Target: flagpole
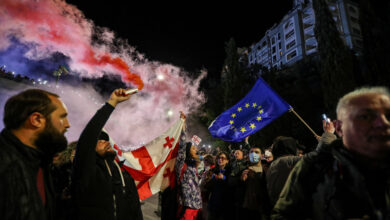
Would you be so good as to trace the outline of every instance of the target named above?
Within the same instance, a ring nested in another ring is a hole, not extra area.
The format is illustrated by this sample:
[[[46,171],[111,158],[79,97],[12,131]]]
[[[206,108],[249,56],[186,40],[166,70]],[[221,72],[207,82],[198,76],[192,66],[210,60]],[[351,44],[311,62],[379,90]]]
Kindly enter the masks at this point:
[[[290,108],[289,111],[293,113],[295,114],[293,115],[296,115],[301,122],[312,132],[317,140],[319,140],[320,136],[316,134],[312,128],[301,118],[297,112],[295,112],[293,108]]]

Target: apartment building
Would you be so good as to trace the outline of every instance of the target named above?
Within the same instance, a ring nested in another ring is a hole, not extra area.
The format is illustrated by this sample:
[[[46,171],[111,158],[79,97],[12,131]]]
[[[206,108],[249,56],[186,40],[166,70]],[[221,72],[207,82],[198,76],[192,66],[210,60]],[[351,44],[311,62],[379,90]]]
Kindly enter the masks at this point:
[[[267,30],[264,37],[258,42],[250,47],[247,53],[248,59],[248,65],[259,64],[269,69],[270,67],[280,68],[284,65],[290,65],[302,59],[306,56],[313,54],[317,52],[317,41],[314,34],[315,18],[315,13],[312,4],[312,0],[294,0],[293,8],[285,15],[279,23]],[[328,6],[331,13],[336,24],[341,37],[346,45],[353,50],[359,55],[362,48],[362,40],[359,22],[359,11],[358,4],[350,0],[327,0]]]

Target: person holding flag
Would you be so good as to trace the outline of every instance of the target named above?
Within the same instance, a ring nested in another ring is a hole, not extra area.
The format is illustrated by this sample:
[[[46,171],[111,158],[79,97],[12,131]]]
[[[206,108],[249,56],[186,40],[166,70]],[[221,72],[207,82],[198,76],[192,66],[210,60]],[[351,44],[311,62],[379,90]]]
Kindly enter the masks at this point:
[[[225,141],[234,142],[240,142],[250,135],[256,132],[280,116],[292,107],[287,103],[274,91],[273,91],[263,79],[259,78],[255,85],[245,97],[235,105],[217,117],[217,119],[213,121],[209,128],[210,133],[214,137],[219,138]]]
[[[114,160],[116,153],[110,144],[108,134],[102,131],[105,124],[118,103],[130,100],[131,94],[127,94],[125,89],[116,89],[103,107],[99,109],[84,129],[77,143],[76,152],[72,174],[72,182],[71,189],[76,211],[76,219],[112,220],[133,219],[143,219],[139,198],[134,180],[128,172],[122,171],[121,166]]]
[[[191,142],[187,142],[181,141],[179,147],[178,154],[176,160],[175,168],[178,182],[179,192],[179,199],[180,207],[178,211],[179,217],[182,220],[189,220],[196,219],[202,206],[202,201],[200,187],[200,178],[197,167],[200,161],[199,156],[197,153],[197,147]],[[185,119],[186,116],[181,112],[180,118]],[[182,140],[185,138],[184,133],[182,134]]]

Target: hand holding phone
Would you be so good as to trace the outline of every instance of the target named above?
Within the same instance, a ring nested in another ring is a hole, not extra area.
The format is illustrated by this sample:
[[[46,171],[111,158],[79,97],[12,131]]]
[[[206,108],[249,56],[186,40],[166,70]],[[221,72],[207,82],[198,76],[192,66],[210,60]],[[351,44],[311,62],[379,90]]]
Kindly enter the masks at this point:
[[[328,118],[326,114],[322,114],[322,119],[324,120],[328,123],[330,123],[330,118]]]

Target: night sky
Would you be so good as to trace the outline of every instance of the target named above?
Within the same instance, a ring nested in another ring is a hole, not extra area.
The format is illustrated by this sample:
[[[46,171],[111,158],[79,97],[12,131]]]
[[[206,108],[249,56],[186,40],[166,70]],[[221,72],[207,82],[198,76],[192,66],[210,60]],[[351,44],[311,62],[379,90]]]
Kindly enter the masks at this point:
[[[279,22],[292,7],[292,1],[279,0],[269,1],[262,1],[260,5],[253,3],[236,2],[232,4],[224,4],[217,6],[207,4],[187,2],[179,4],[167,3],[143,3],[137,2],[125,5],[120,0],[100,1],[95,1],[91,4],[86,1],[67,0],[68,3],[75,5],[84,13],[87,18],[93,20],[96,25],[109,28],[116,33],[117,37],[128,40],[129,44],[145,55],[148,59],[171,64],[182,67],[188,71],[195,71],[205,67],[211,73],[219,73],[225,57],[224,45],[231,37],[235,38],[238,47],[247,47],[261,39],[267,29]]]

